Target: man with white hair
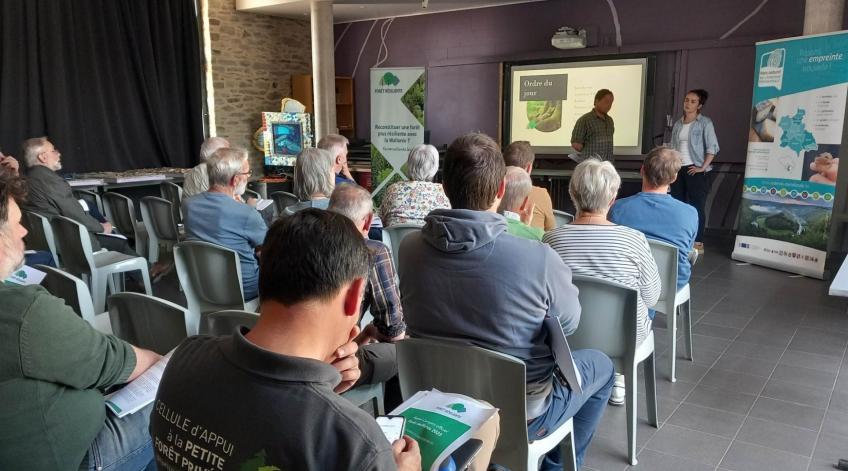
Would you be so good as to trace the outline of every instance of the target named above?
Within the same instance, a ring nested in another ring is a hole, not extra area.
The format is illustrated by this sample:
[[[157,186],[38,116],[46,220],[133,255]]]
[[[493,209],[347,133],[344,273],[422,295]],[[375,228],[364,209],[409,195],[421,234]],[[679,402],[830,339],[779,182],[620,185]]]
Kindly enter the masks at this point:
[[[200,163],[185,174],[185,179],[183,185],[183,194],[185,198],[207,191],[209,187],[209,181],[207,169],[207,162],[212,155],[219,149],[230,147],[230,143],[224,138],[220,137],[210,137],[203,142],[200,149]]]
[[[344,136],[336,134],[328,134],[321,139],[317,144],[317,148],[326,150],[330,152],[334,160],[333,168],[333,172],[335,176],[335,184],[348,183],[355,183],[348,167],[347,157],[349,140]]]
[[[160,359],[159,354],[135,347],[111,335],[105,335],[95,330],[60,299],[51,295],[39,285],[22,286],[0,282],[0,382],[0,456],[0,469],[143,469],[152,461],[153,453],[148,427],[152,405],[121,419],[107,412],[101,390],[133,380]],[[23,264],[24,256],[23,238],[27,233],[21,224],[21,211],[16,201],[24,196],[20,179],[0,175],[0,280],[6,279]]]
[[[533,240],[541,241],[544,235],[544,230],[531,225],[533,218],[535,206],[529,198],[532,187],[532,181],[528,173],[520,167],[508,166],[506,171],[505,182],[505,191],[498,210],[507,219],[507,232],[513,235]]]
[[[259,268],[255,253],[257,247],[263,243],[268,227],[259,213],[249,206],[236,201],[235,197],[244,193],[250,174],[247,151],[239,148],[223,148],[216,151],[206,163],[210,186],[208,191],[204,192],[183,200],[182,206],[187,239],[205,241],[229,248],[237,252],[240,259],[244,297],[249,300],[257,297]]]
[[[85,226],[88,231],[93,234],[92,241],[93,249],[98,251],[101,247],[135,256],[138,254],[131,249],[125,239],[107,236],[114,230],[112,224],[107,221],[102,223],[87,213],[74,195],[71,186],[56,172],[62,168],[61,153],[45,136],[25,140],[22,145],[23,157],[27,170],[26,177],[28,200],[25,204],[24,209],[36,212],[46,217],[61,216],[67,217]]]

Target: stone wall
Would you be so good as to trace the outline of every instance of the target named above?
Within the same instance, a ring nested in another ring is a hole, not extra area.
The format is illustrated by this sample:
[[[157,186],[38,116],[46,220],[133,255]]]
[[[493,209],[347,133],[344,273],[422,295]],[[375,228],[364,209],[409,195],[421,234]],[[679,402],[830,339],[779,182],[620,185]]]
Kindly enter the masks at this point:
[[[249,149],[251,164],[254,174],[262,173],[262,154],[252,146],[252,135],[261,124],[261,111],[280,111],[280,99],[291,94],[290,75],[311,73],[310,25],[308,20],[291,19],[235,11],[235,0],[209,0],[209,14],[217,135],[229,139],[232,145]]]

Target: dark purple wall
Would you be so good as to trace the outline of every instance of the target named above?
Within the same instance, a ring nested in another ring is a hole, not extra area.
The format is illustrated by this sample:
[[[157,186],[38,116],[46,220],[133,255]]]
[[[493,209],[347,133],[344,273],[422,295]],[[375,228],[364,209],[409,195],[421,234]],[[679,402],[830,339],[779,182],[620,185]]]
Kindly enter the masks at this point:
[[[747,123],[752,91],[755,41],[800,35],[803,27],[804,3],[796,0],[773,0],[725,41],[718,38],[752,11],[759,1],[719,0],[617,0],[623,46],[620,52],[615,46],[615,32],[611,14],[606,2],[599,0],[550,0],[543,2],[398,18],[393,23],[386,39],[388,58],[382,67],[425,66],[428,73],[427,126],[431,131],[431,142],[436,145],[446,144],[463,132],[480,130],[498,138],[500,83],[500,62],[513,60],[655,52],[657,59],[654,107],[653,134],[662,133],[663,116],[667,113],[679,114],[683,92],[691,88],[706,88],[712,96],[703,112],[714,119],[722,149],[719,159],[726,162],[744,162],[747,137]],[[355,75],[357,136],[368,140],[370,125],[369,68],[375,64],[380,44],[380,19],[365,46]],[[350,76],[373,20],[352,23],[336,49],[336,73],[341,76]],[[549,41],[556,29],[564,25],[587,28],[590,48],[572,52],[554,50]],[[335,29],[337,40],[348,25],[340,23]]]

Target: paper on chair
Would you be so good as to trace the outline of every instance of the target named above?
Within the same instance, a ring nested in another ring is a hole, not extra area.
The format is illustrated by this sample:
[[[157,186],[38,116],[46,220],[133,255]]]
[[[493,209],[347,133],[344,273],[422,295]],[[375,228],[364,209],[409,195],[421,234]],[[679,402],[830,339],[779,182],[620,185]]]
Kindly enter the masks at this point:
[[[565,335],[559,320],[553,317],[545,316],[544,323],[548,330],[550,344],[557,366],[574,393],[578,394],[582,394],[582,378],[577,370]]]
[[[172,350],[156,363],[141,375],[121,389],[108,397],[106,401],[106,407],[115,415],[120,418],[138,411],[154,401],[158,387],[167,364],[174,350]]]
[[[45,278],[46,273],[31,267],[24,265],[20,269],[16,270],[4,281],[6,284],[29,285],[38,285]]]
[[[259,211],[262,211],[272,204],[273,204],[274,201],[269,199],[259,199],[256,204],[255,209]]]

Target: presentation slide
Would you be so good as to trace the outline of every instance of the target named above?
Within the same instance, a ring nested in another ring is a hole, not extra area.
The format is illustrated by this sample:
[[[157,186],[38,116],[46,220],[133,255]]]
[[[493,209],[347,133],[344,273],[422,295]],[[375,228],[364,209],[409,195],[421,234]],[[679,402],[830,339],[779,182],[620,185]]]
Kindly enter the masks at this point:
[[[610,89],[614,95],[614,102],[609,113],[615,123],[614,142],[614,154],[619,155],[638,155],[642,153],[642,143],[647,65],[647,58],[524,65],[515,65],[510,68],[509,122],[504,125],[509,130],[508,141],[524,140],[529,141],[537,153],[564,154],[574,152],[570,144],[573,127],[578,118],[593,109],[595,93],[601,89]]]

